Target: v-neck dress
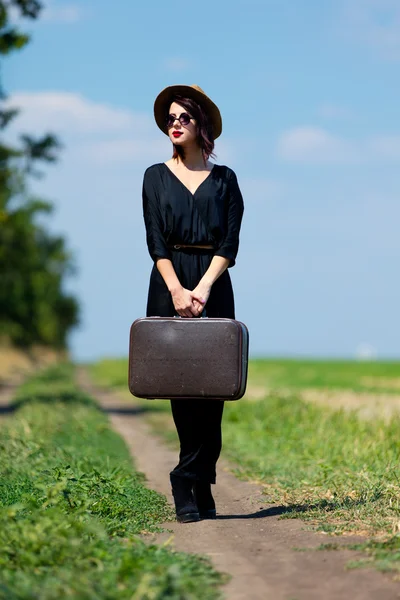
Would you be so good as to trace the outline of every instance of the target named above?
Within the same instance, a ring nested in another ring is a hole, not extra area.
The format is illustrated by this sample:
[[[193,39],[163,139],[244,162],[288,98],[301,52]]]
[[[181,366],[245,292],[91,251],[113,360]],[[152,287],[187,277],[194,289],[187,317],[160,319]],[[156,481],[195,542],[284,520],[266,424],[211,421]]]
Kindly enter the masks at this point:
[[[235,172],[225,165],[214,165],[206,179],[199,185],[194,194],[187,188],[165,163],[157,163],[147,168],[144,174],[142,195],[143,201],[143,213],[146,231],[146,239],[149,253],[154,262],[150,277],[146,316],[177,316],[170,293],[156,266],[157,258],[167,258],[171,260],[178,278],[182,286],[190,290],[194,289],[208,268],[214,255],[223,256],[230,260],[229,269],[235,264],[239,246],[239,235],[244,208],[243,199]],[[229,272],[227,268],[213,285],[206,306],[206,315],[211,317],[235,318],[234,296]],[[212,245],[214,250],[198,249],[174,249],[173,246],[178,244],[194,245]]]

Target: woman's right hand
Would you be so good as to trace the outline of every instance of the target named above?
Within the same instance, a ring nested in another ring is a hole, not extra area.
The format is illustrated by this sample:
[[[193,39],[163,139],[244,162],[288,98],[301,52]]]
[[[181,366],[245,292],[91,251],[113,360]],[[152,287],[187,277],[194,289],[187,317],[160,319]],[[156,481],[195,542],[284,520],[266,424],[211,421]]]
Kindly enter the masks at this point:
[[[199,296],[191,291],[182,287],[171,291],[172,298],[175,309],[179,316],[186,317],[191,317],[198,316],[198,311],[194,305],[194,300],[196,300],[202,304],[204,304],[204,300]]]

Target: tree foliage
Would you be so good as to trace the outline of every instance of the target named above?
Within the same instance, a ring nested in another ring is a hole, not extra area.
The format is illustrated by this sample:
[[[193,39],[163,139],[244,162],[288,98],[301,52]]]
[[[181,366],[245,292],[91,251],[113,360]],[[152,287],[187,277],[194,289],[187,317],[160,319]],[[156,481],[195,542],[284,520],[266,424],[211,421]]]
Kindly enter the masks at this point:
[[[53,207],[51,203],[32,196],[29,190],[29,180],[42,174],[37,169],[38,163],[56,162],[61,145],[58,139],[52,134],[48,133],[37,139],[27,135],[21,135],[18,147],[0,141],[0,267],[2,275],[0,290],[0,325],[2,334],[16,344],[26,346],[42,344],[65,348],[67,332],[78,322],[78,304],[75,298],[65,293],[63,287],[65,277],[74,271],[72,258],[62,237],[50,234],[38,218],[52,212]],[[0,0],[0,56],[22,48],[30,38],[10,22],[11,10],[28,19],[37,19],[42,7],[38,0]],[[0,131],[4,130],[18,114],[18,110],[4,107],[5,95],[0,81],[0,99],[3,103],[0,109]]]

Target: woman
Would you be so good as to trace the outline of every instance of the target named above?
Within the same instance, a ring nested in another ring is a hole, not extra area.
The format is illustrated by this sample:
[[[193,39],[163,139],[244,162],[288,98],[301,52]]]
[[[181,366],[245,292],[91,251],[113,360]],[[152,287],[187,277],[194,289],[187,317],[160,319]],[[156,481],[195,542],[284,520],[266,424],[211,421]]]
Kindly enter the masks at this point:
[[[209,157],[213,155],[214,141],[222,132],[221,116],[218,108],[198,85],[174,85],[164,89],[155,99],[154,112],[157,125],[170,139],[173,145],[173,155],[170,160],[152,165],[145,171],[143,185],[143,209],[148,249],[154,263],[150,278],[146,316],[180,317],[189,318],[200,317],[205,310],[208,317],[235,318],[234,297],[228,268],[234,266],[239,244],[239,234],[244,207],[235,172],[227,166],[210,163]],[[224,404],[222,400],[200,399],[171,399],[171,409],[180,442],[179,463],[170,474],[170,478],[178,522],[197,521],[201,518],[216,518],[216,510],[211,488],[216,478],[216,465],[221,449],[221,423]]]

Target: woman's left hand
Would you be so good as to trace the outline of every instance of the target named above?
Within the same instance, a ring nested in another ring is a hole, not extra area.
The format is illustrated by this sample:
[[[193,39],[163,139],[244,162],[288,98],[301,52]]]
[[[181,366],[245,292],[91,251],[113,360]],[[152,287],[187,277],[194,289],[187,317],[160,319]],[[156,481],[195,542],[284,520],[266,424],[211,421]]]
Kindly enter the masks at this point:
[[[201,281],[192,292],[204,300],[203,304],[202,304],[196,300],[193,300],[193,306],[198,315],[201,314],[206,304],[210,294],[211,290],[211,285],[202,284]]]

